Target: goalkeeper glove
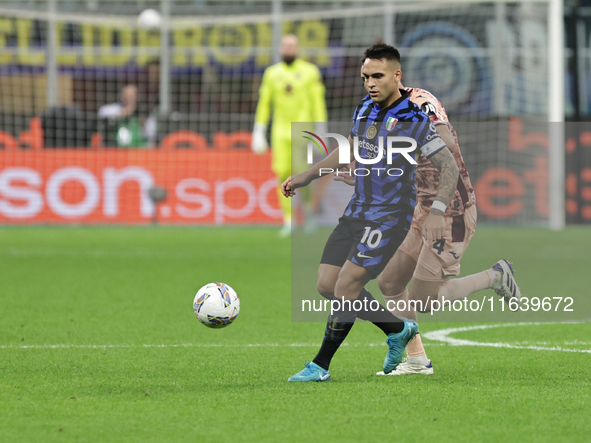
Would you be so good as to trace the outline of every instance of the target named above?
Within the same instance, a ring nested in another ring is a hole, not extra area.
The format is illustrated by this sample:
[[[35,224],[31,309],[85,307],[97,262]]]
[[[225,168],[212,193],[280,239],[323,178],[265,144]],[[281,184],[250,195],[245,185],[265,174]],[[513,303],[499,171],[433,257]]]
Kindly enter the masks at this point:
[[[266,125],[262,123],[255,123],[254,128],[252,135],[251,148],[254,153],[258,154],[262,154],[266,152],[268,148],[268,144],[266,138]]]

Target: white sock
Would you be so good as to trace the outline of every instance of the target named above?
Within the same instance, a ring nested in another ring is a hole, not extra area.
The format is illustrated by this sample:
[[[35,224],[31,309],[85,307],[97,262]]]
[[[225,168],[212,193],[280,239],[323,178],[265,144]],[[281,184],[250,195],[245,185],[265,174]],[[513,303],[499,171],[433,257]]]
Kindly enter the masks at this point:
[[[495,269],[491,269],[487,270],[490,271],[492,275],[491,279],[491,283],[489,287],[490,288],[497,290],[495,289],[500,289],[502,281],[502,272]]]
[[[446,301],[451,301],[460,300],[465,298],[478,291],[489,288],[494,288],[496,283],[498,286],[497,279],[500,283],[500,272],[492,269],[487,269],[487,270],[461,278],[457,278],[448,280],[442,284],[437,295],[440,301],[444,296]]]
[[[430,360],[427,358],[426,354],[424,354],[420,356],[411,357],[407,357],[407,359],[408,363],[416,365],[420,365],[424,366],[428,365]]]

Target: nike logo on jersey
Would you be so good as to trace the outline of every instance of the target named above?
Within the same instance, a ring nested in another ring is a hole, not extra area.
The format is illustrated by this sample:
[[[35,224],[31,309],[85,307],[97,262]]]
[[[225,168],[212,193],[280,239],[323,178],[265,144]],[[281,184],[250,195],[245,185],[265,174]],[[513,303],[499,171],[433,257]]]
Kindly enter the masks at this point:
[[[368,117],[366,116],[358,116],[357,119],[358,120],[364,119]]]
[[[358,252],[357,257],[361,258],[365,258],[369,259],[372,258],[372,257],[365,255],[360,252]]]

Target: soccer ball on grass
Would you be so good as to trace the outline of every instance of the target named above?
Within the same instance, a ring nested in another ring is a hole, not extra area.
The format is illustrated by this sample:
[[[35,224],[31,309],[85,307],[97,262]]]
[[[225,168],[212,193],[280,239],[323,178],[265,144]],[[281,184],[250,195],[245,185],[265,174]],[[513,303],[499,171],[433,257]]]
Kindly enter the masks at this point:
[[[193,303],[194,312],[198,320],[207,327],[214,328],[222,328],[228,326],[235,320],[239,313],[240,309],[240,299],[234,290],[227,284],[215,282],[207,284],[198,290]]]

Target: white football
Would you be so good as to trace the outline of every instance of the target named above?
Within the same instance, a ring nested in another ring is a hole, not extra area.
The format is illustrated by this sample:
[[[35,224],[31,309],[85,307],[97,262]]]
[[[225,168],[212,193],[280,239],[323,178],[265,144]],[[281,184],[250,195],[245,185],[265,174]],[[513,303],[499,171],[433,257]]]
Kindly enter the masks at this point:
[[[147,30],[153,30],[161,28],[161,16],[159,12],[153,9],[146,9],[140,13],[137,19],[137,24],[139,28]]]
[[[234,290],[227,284],[215,282],[207,284],[198,290],[194,299],[193,306],[194,312],[198,320],[207,327],[214,328],[222,328],[231,324],[236,318],[240,311],[240,299]]]

